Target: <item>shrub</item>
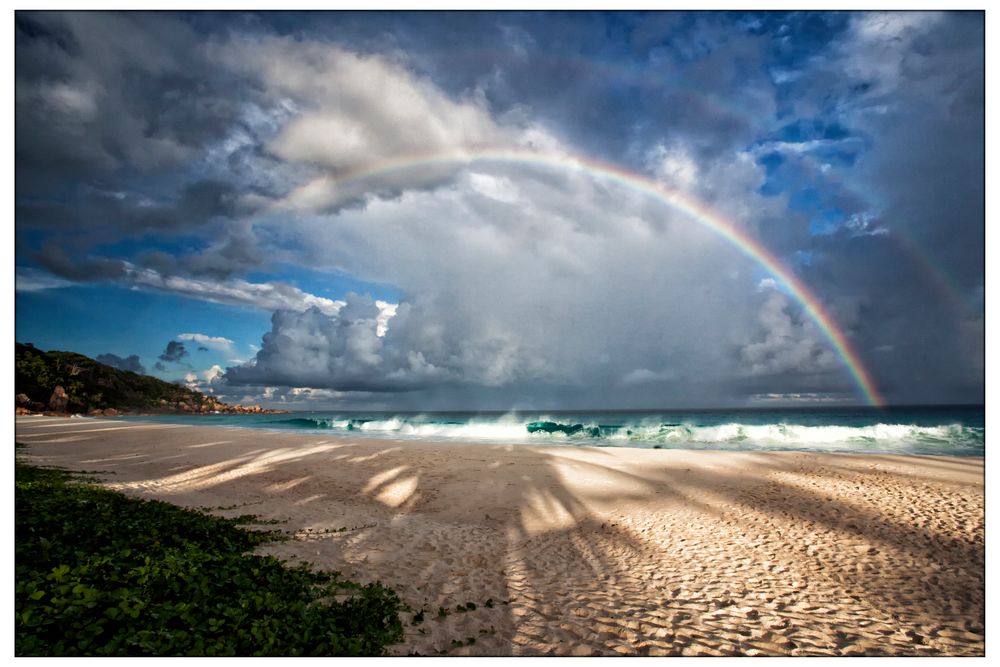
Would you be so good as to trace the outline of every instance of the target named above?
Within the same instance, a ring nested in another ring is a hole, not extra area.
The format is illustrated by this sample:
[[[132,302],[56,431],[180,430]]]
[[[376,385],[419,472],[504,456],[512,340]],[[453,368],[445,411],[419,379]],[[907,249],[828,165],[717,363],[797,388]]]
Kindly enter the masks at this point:
[[[302,567],[291,568],[272,557],[249,555],[254,546],[278,538],[276,533],[244,530],[233,521],[159,502],[135,499],[92,485],[74,482],[66,472],[16,465],[15,605],[16,609],[15,654],[20,656],[107,655],[214,656],[377,655],[402,638],[401,604],[395,593],[376,583],[363,586],[341,579],[337,573],[317,573]]]

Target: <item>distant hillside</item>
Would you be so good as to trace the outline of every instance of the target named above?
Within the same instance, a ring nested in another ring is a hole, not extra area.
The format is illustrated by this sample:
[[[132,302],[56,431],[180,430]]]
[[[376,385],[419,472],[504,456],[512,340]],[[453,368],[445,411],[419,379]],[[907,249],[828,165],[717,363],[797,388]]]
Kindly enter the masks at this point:
[[[19,407],[38,411],[51,410],[82,413],[109,409],[138,412],[259,412],[261,408],[253,407],[229,406],[199,392],[152,377],[117,369],[80,354],[61,351],[43,351],[28,345],[16,343],[16,391]],[[65,393],[65,401],[60,397],[50,406],[50,402],[57,387],[62,387]]]

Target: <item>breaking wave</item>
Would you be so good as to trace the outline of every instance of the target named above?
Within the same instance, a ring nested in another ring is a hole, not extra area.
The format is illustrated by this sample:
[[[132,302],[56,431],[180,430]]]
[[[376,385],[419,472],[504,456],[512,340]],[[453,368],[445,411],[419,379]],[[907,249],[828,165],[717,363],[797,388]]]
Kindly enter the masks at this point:
[[[513,415],[488,418],[440,419],[428,416],[407,415],[375,418],[340,417],[298,417],[268,421],[266,427],[293,430],[304,429],[364,436],[441,440],[591,445],[665,448],[754,450],[769,449],[826,451],[887,452],[926,454],[940,453],[974,455],[983,454],[984,428],[954,423],[929,426],[925,425],[880,423],[864,425],[808,425],[789,423],[769,423],[759,424],[732,422],[709,424],[639,420],[634,422],[610,423],[559,420],[542,416],[530,420]]]

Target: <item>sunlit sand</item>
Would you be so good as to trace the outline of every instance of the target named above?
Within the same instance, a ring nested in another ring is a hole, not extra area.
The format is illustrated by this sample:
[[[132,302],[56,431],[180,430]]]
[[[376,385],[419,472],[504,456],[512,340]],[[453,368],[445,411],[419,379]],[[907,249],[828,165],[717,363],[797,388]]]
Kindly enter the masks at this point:
[[[252,514],[277,521],[294,539],[262,549],[281,558],[339,571],[359,582],[379,580],[393,588],[415,612],[424,609],[425,621],[413,626],[404,614],[407,636],[393,653],[480,655],[877,655],[982,655],[984,651],[984,485],[982,458],[659,450],[358,440],[230,428],[157,425],[93,420],[28,417],[16,419],[16,439],[29,447],[19,453],[29,462],[97,472],[109,487],[131,495],[212,509],[225,516]]]

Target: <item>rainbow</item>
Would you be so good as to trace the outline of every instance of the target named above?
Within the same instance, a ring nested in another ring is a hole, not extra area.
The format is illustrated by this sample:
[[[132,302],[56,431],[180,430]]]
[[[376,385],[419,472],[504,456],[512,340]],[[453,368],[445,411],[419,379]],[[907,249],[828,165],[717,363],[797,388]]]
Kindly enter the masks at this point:
[[[931,252],[922,246],[908,230],[905,225],[895,224],[887,238],[891,242],[918,268],[918,273],[928,286],[933,288],[938,294],[943,302],[953,309],[959,317],[977,319],[982,317],[980,300],[966,294],[966,290],[942,264],[934,259]],[[798,164],[808,170],[808,174],[814,178],[821,178],[846,190],[851,190],[849,186],[840,179],[819,171],[811,160],[800,159]]]
[[[715,232],[764,269],[786,289],[816,324],[841,359],[868,404],[879,407],[884,406],[884,401],[856,350],[816,296],[763,245],[702,202],[640,174],[629,171],[619,166],[580,156],[552,153],[543,153],[526,149],[491,149],[490,148],[406,156],[389,160],[365,167],[322,178],[330,187],[398,171],[436,165],[472,163],[478,161],[531,164],[553,168],[579,170],[649,196]]]

